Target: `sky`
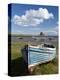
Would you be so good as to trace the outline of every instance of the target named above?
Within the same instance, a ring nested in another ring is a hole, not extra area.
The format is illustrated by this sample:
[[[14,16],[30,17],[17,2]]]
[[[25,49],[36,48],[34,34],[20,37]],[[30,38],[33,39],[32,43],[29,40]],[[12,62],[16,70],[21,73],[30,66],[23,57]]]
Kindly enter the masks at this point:
[[[9,32],[11,28],[11,33],[14,34],[28,34],[37,35],[41,33],[39,32],[44,32],[44,34],[49,35],[58,35],[58,7],[56,6],[49,6],[39,5],[35,5],[21,4],[13,4],[9,5],[11,6],[11,12],[9,9],[8,12],[12,14],[10,15],[9,13],[8,18],[10,23],[11,21],[11,26],[9,22]]]

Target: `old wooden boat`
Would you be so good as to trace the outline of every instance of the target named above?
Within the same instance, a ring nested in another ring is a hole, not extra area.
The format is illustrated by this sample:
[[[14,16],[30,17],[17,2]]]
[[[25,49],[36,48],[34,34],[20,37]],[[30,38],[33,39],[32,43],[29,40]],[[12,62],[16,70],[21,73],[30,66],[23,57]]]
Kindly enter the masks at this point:
[[[22,52],[23,58],[28,65],[29,67],[34,66],[40,64],[45,63],[54,59],[56,55],[56,49],[53,45],[49,44],[43,44],[35,46],[33,46],[29,44],[30,45],[25,45],[25,47],[23,49],[23,54]]]

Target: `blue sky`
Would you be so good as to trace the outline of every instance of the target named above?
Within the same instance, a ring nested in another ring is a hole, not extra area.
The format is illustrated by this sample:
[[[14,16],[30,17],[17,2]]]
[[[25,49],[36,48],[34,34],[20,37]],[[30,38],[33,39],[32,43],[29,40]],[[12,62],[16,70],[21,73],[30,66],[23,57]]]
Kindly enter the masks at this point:
[[[29,34],[36,35],[40,33],[41,32],[43,32],[47,35],[57,35],[58,33],[58,7],[56,6],[50,6],[36,5],[30,5],[24,4],[26,5],[22,4],[13,4],[11,5],[12,9],[11,11],[11,15],[12,16],[8,15],[10,19],[11,16],[11,33],[14,34]]]

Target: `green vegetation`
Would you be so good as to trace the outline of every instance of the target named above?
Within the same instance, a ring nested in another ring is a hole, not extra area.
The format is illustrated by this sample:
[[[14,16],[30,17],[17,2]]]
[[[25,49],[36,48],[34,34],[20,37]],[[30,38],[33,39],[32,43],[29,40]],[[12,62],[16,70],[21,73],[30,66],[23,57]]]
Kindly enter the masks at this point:
[[[17,37],[32,37],[32,35],[20,34],[13,34],[11,35],[10,33],[9,35]]]
[[[36,67],[33,73],[33,74],[37,75],[42,74],[57,74],[58,72],[58,66],[57,59],[55,59],[47,63],[41,64],[37,66]]]
[[[21,51],[21,50],[24,46],[26,43],[24,41],[23,43],[19,42],[14,42],[16,43],[12,43],[11,48],[11,58],[12,60],[18,58],[22,56]]]
[[[11,64],[12,62],[11,67],[11,75],[15,76],[13,75],[17,76],[15,75],[28,75],[28,73],[26,74],[25,66],[23,65],[25,65],[23,60],[22,57],[21,50],[24,46],[24,45],[28,43],[24,42],[23,43],[21,42],[12,42],[11,47]],[[34,75],[45,74],[57,74],[58,72],[58,58],[55,58],[55,59],[47,63],[43,64],[41,64],[37,66],[36,67],[33,72],[32,74]]]

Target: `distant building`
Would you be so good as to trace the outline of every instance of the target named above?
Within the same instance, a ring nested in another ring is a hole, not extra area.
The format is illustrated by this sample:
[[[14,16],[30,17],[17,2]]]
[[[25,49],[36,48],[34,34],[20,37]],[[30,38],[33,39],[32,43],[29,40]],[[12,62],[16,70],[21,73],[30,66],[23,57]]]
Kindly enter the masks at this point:
[[[45,36],[43,32],[40,32],[40,36]]]

